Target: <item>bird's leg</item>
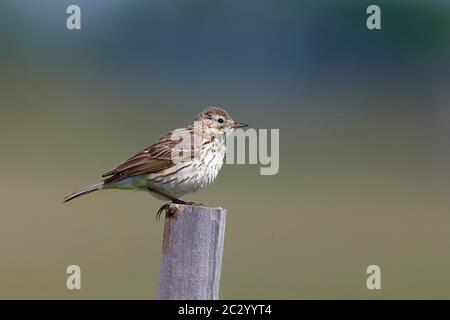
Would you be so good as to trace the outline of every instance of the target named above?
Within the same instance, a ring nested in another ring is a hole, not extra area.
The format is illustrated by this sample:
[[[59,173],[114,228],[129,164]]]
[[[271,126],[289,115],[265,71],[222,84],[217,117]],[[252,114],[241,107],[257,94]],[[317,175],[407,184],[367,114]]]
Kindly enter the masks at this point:
[[[189,205],[198,206],[202,206],[203,204],[204,203],[188,202],[184,201],[179,199],[176,200],[171,202],[178,204]]]
[[[172,201],[172,203],[178,204],[189,205],[195,205],[202,206],[203,204],[204,203],[188,202],[184,201],[180,199],[173,197],[162,192],[158,190],[148,187],[148,189],[149,191],[160,195]]]
[[[165,211],[166,215],[166,217],[171,217],[175,214],[179,213],[180,211],[179,207],[175,204],[192,205],[196,206],[200,206],[204,205],[202,203],[188,202],[182,200],[171,196],[164,193],[158,190],[148,187],[149,191],[160,195],[167,198],[167,199],[171,200],[171,202],[164,205],[158,210],[157,215],[157,220],[159,220],[160,216],[163,211]]]
[[[178,204],[185,204],[185,202],[181,200],[166,194],[158,190],[148,187],[149,191],[160,195],[172,201],[169,203],[164,204],[157,212],[156,219],[159,220],[161,215],[164,210],[167,218],[173,217],[176,214],[180,213],[179,207],[175,205]]]
[[[158,190],[154,189],[150,187],[146,188],[151,192],[158,194],[170,200],[175,203],[182,203],[183,201],[171,196],[164,193]]]
[[[201,206],[205,205],[203,203],[195,202],[188,202],[180,200],[182,202],[173,202],[176,203],[187,205],[197,206]]]

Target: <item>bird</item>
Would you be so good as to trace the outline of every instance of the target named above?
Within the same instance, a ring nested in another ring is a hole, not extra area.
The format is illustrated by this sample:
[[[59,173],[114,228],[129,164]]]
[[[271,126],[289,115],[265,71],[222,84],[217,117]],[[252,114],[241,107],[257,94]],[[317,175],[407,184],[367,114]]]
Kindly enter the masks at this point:
[[[201,205],[201,203],[187,202],[179,199],[183,196],[197,191],[204,188],[215,180],[225,160],[226,154],[226,138],[233,133],[235,129],[247,127],[248,125],[234,121],[224,109],[213,106],[209,106],[198,114],[186,127],[169,131],[163,135],[154,143],[102,175],[101,181],[97,183],[68,194],[64,199],[64,203],[95,191],[112,189],[145,191],[159,199],[169,201],[158,210],[157,219],[165,210],[166,216],[170,216],[180,210],[172,205],[180,204]]]

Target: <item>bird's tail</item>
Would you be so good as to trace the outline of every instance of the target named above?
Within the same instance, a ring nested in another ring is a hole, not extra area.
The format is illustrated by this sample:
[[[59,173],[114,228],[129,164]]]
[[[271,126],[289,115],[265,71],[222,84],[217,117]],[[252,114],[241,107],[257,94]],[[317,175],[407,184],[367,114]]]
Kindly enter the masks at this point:
[[[103,181],[98,183],[81,189],[77,191],[73,192],[69,194],[64,198],[63,202],[67,202],[78,197],[82,196],[95,191],[103,189],[104,185],[104,183]]]

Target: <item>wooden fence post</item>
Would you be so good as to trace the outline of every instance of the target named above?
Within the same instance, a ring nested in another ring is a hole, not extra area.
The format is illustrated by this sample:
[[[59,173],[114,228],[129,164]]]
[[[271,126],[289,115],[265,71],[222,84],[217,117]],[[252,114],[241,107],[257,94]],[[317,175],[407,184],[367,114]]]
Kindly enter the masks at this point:
[[[226,210],[221,208],[212,208],[200,206],[178,205],[181,212],[165,220],[162,255],[160,267],[160,280],[158,294],[158,299],[218,299],[223,251],[226,216]]]

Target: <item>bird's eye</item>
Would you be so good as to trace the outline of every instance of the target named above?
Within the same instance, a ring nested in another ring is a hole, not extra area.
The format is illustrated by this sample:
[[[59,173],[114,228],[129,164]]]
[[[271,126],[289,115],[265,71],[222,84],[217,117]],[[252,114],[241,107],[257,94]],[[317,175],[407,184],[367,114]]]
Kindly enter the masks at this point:
[[[219,118],[218,121],[219,123],[223,123],[224,121],[224,119],[223,118]]]

